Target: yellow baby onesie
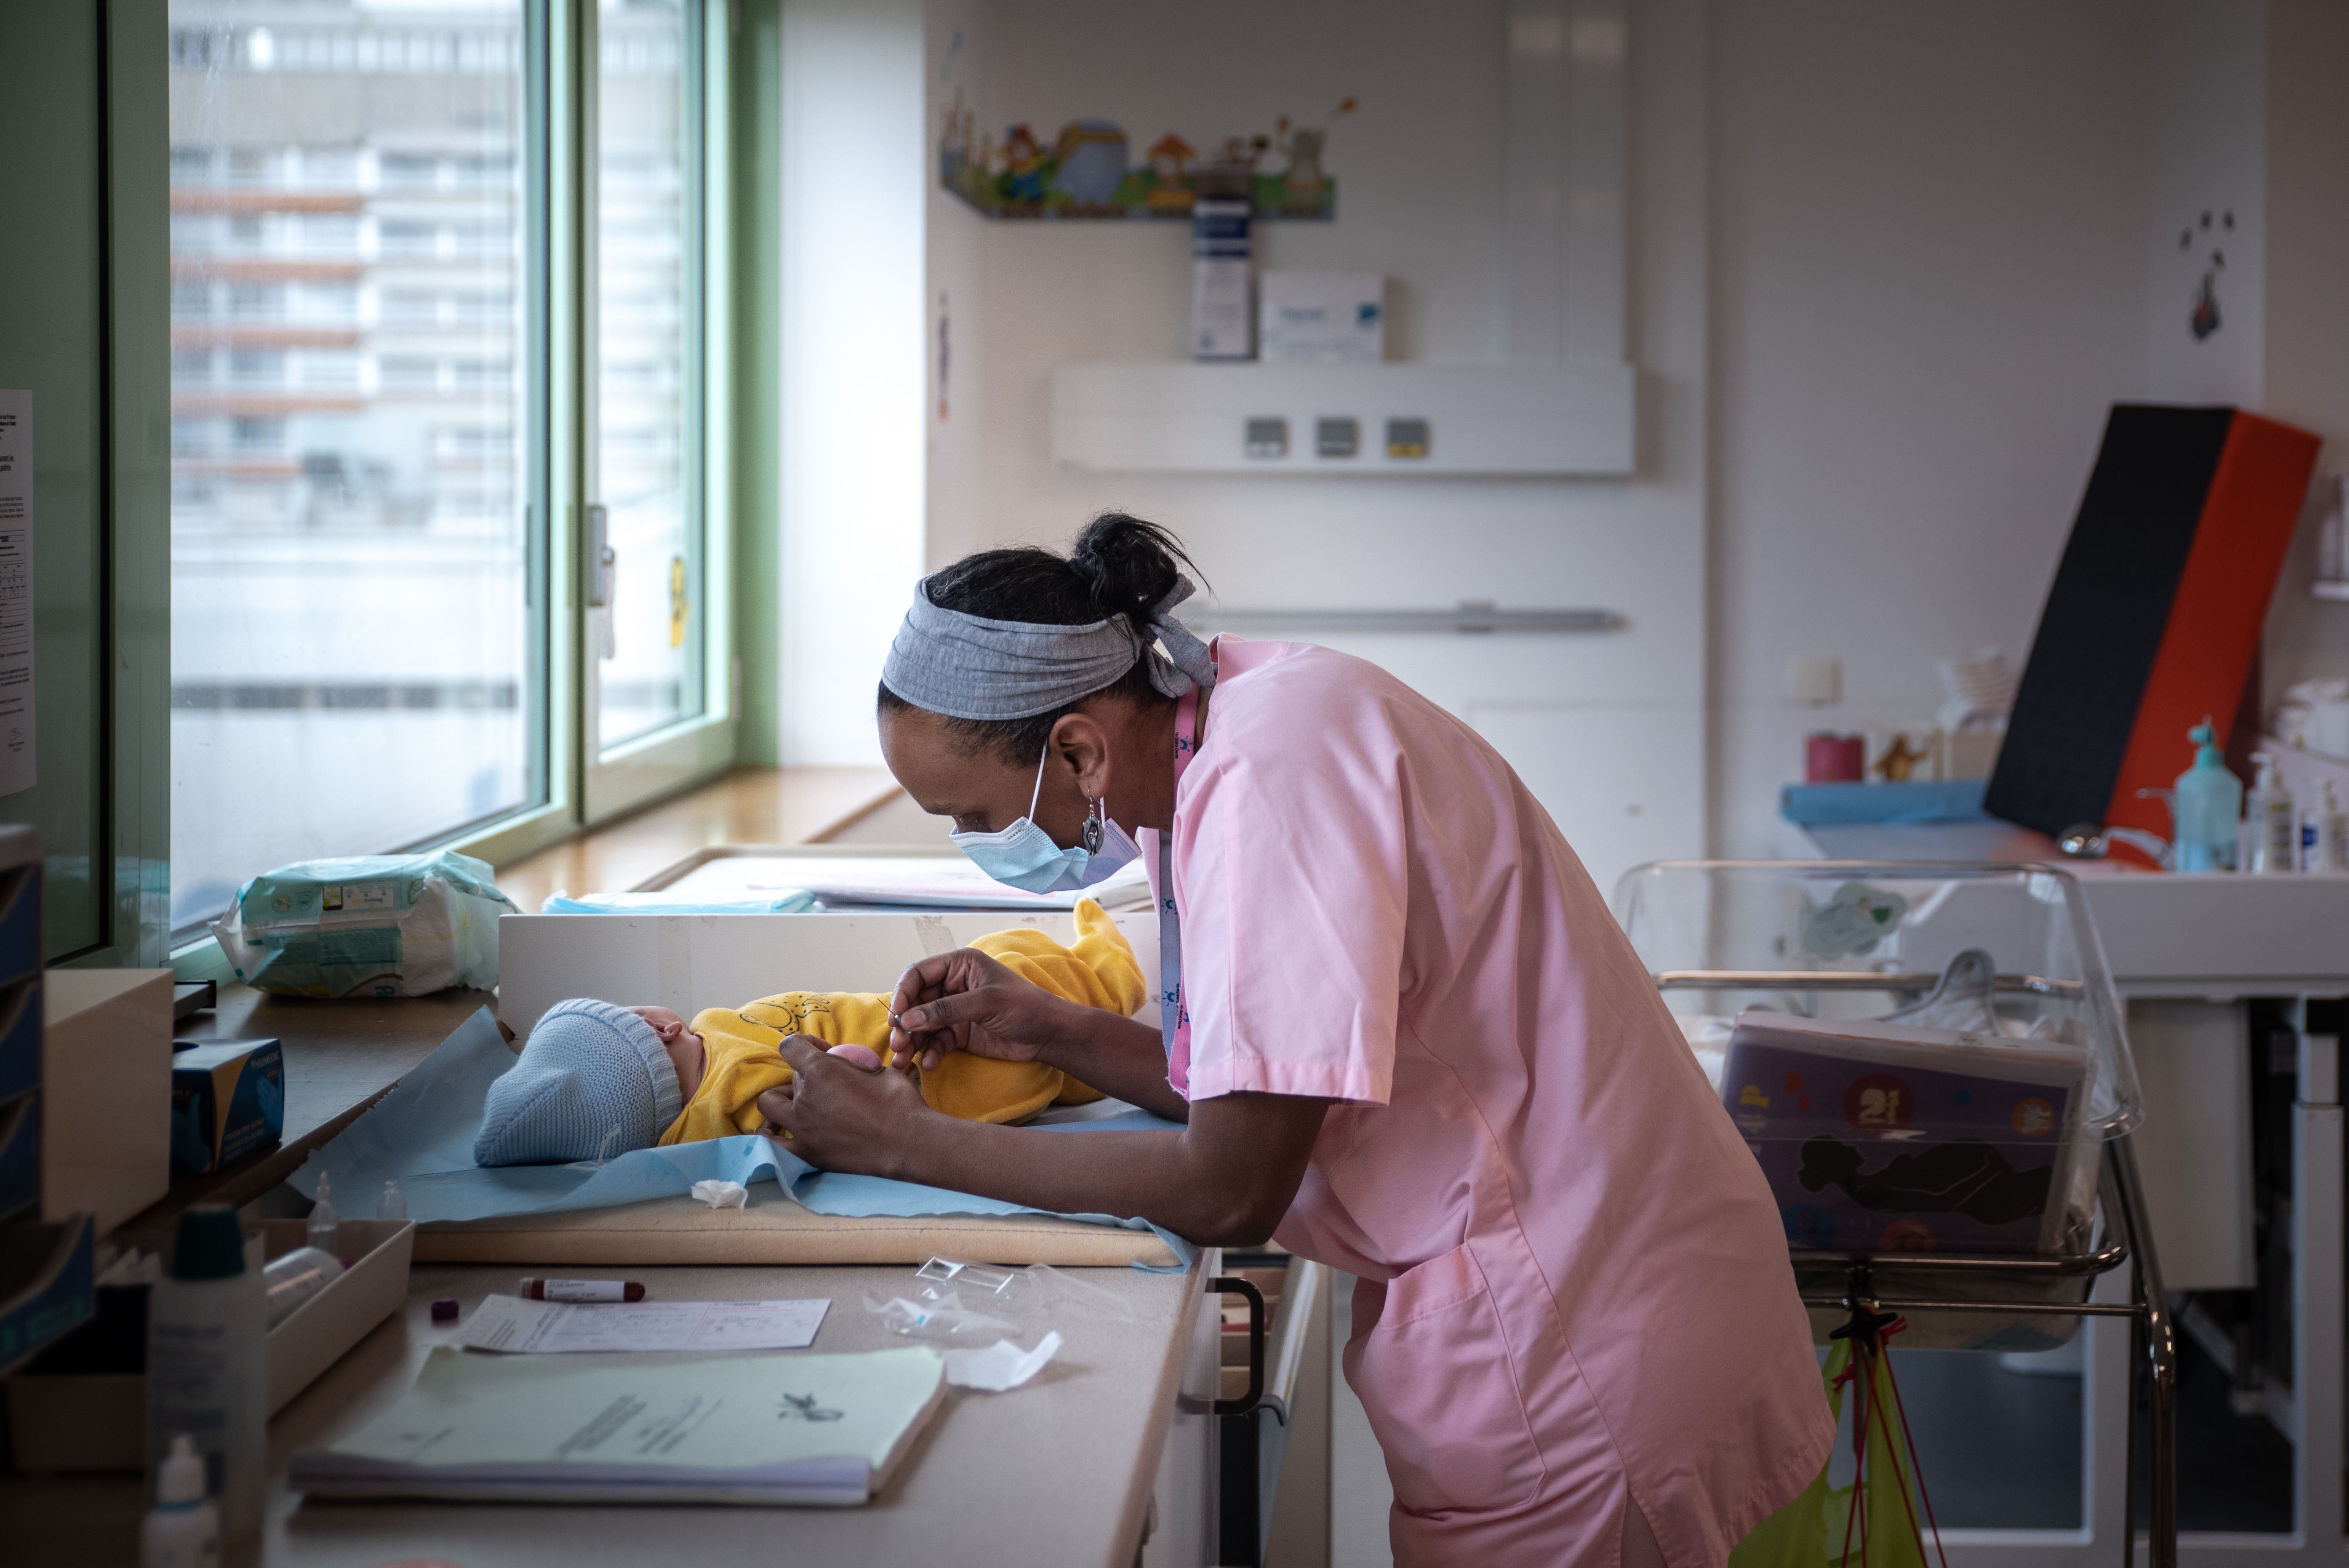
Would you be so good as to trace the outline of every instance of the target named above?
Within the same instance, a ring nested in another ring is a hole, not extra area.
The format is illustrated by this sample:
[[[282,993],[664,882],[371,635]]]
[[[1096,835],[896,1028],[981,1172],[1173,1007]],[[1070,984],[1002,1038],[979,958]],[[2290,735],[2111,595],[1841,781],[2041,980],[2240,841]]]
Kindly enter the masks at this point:
[[[888,1059],[888,996],[875,994],[791,992],[752,1002],[739,1009],[706,1008],[691,1021],[707,1051],[704,1078],[692,1099],[658,1140],[663,1146],[757,1131],[765,1120],[756,1104],[759,1094],[790,1081],[792,1072],[776,1052],[781,1039],[795,1033],[833,1044],[864,1044]],[[970,944],[1022,977],[1066,1000],[1130,1016],[1144,998],[1143,976],[1128,944],[1097,903],[1081,899],[1075,909],[1077,941],[1068,948],[1032,928],[989,934]],[[1088,1103],[1102,1094],[1040,1063],[1001,1061],[956,1051],[921,1076],[921,1092],[930,1107],[964,1119],[994,1122],[1019,1121],[1054,1102]]]

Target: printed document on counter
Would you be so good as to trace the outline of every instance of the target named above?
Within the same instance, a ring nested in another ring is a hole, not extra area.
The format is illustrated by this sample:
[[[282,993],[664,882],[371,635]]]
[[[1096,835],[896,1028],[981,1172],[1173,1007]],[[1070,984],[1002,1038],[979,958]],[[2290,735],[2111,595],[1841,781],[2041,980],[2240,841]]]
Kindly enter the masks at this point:
[[[944,1398],[944,1357],[926,1346],[851,1355],[732,1357],[616,1366],[523,1357],[482,1357],[443,1346],[432,1350],[413,1387],[396,1404],[331,1444],[296,1449],[288,1467],[291,1486],[314,1496],[615,1502],[857,1505],[885,1487]]]
[[[828,1298],[735,1302],[705,1301],[580,1304],[537,1301],[494,1294],[485,1298],[458,1336],[458,1344],[472,1349],[516,1353],[544,1352],[725,1351],[802,1348],[811,1345],[830,1305]]]

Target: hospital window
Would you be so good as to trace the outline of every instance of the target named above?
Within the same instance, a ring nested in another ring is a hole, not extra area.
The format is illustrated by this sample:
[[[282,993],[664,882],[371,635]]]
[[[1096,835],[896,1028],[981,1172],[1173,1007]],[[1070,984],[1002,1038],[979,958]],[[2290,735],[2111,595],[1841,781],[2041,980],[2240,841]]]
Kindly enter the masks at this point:
[[[556,832],[678,782],[701,736],[728,718],[709,678],[705,301],[706,70],[723,46],[723,0],[467,0],[461,12],[366,0],[170,0],[172,374],[171,923],[181,940],[197,936],[248,877],[293,861]],[[399,700],[350,701],[350,693],[409,693]]]
[[[688,10],[678,0],[638,0],[602,8],[596,103],[595,404],[590,492],[604,511],[612,565],[596,727],[599,750],[608,754],[702,710],[699,608],[701,603],[699,334],[701,320],[698,110],[686,64],[694,52]]]
[[[544,256],[525,230],[534,193],[524,187],[525,151],[541,99],[523,72],[525,0],[473,0],[466,22],[512,39],[506,72],[416,69],[361,87],[336,41],[422,21],[361,0],[316,0],[295,12],[273,0],[171,0],[174,306],[192,319],[208,287],[225,287],[226,323],[205,328],[227,371],[215,382],[208,356],[175,355],[174,414],[225,416],[226,449],[174,439],[172,924],[189,934],[223,909],[242,880],[294,859],[393,851],[446,837],[543,799],[543,639],[530,509],[537,448],[509,446],[453,487],[434,459],[435,430],[456,411],[412,396],[386,397],[444,355],[492,369],[446,394],[466,415],[528,429],[528,322],[517,303],[542,282]],[[448,326],[390,308],[366,321],[361,297],[433,296],[447,277],[437,236],[450,223],[477,236],[462,280],[507,304]],[[527,693],[521,702],[469,708],[335,703],[329,693],[470,683]],[[457,190],[414,191],[405,174],[447,155],[483,160],[502,172]],[[236,275],[266,256],[267,281]],[[298,15],[301,44],[275,36]]]

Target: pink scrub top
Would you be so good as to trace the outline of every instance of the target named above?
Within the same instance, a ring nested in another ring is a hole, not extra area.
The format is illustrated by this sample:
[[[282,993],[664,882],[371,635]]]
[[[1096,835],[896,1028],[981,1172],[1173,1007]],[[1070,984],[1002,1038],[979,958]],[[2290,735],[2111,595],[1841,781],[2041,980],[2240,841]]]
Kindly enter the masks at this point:
[[[1751,1526],[1797,1494],[1823,1466],[1834,1434],[1776,1210],[1763,1178],[1601,895],[1547,812],[1477,733],[1373,665],[1318,646],[1223,638],[1203,742],[1178,773],[1172,856],[1185,1022],[1169,1078],[1192,1101],[1247,1090],[1334,1100],[1278,1241],[1295,1253],[1359,1276],[1344,1367],[1384,1451],[1396,1494],[1391,1531],[1398,1563],[1614,1563],[1640,1522],[1674,1568],[1721,1563]]]

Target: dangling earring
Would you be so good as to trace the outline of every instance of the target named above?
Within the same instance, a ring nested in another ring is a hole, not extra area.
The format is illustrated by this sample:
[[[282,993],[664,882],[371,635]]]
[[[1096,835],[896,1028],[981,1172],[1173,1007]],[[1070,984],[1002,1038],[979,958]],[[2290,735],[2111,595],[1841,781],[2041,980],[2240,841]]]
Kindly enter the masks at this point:
[[[1104,837],[1102,800],[1095,799],[1090,802],[1089,813],[1082,825],[1080,841],[1088,853],[1097,853],[1101,850]]]

